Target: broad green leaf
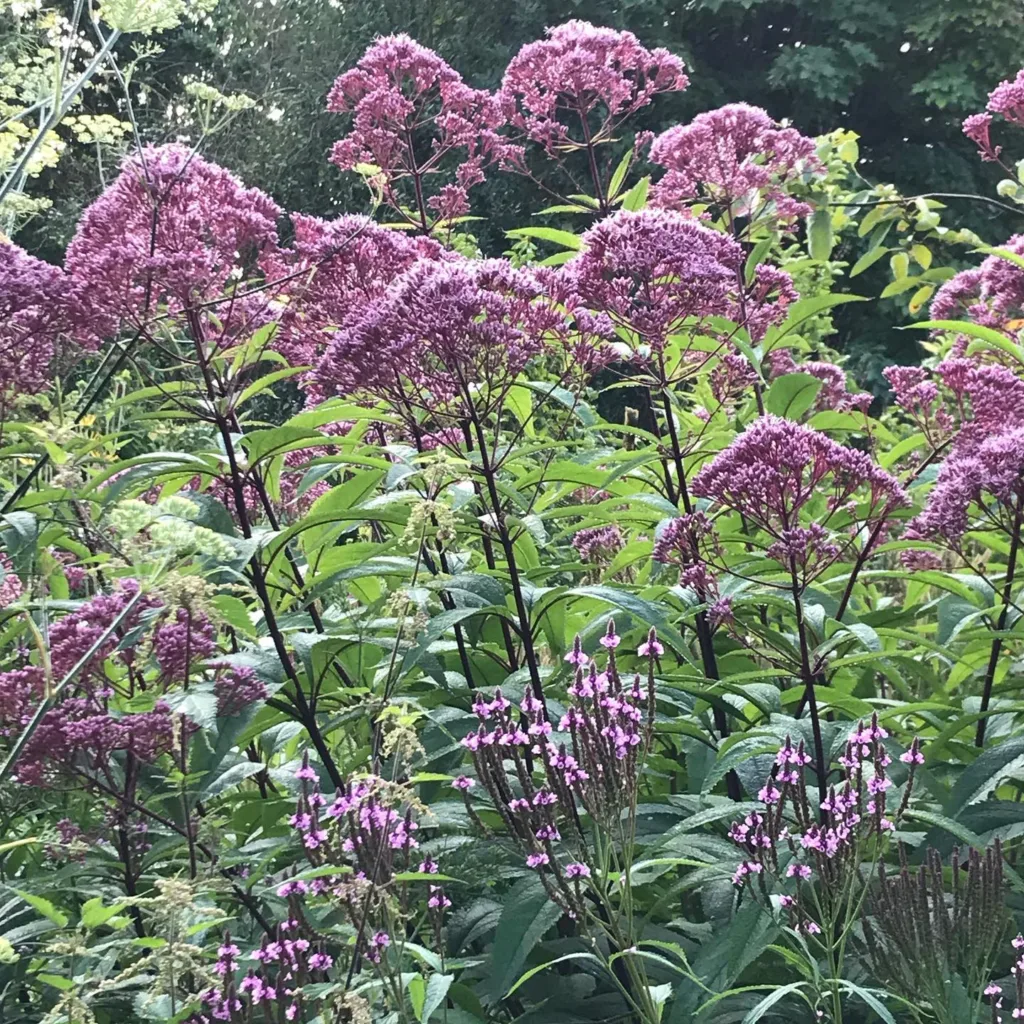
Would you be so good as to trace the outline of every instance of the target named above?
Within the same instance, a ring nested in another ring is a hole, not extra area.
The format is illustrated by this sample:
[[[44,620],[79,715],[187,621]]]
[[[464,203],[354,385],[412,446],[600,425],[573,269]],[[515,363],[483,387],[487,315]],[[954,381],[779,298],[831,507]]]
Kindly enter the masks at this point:
[[[782,375],[773,380],[764,397],[765,411],[797,421],[813,404],[822,386],[822,380],[810,374],[797,372]]]
[[[564,230],[538,226],[529,226],[506,231],[507,236],[514,238],[528,238],[551,242],[567,249],[578,250],[583,246],[580,236]]]
[[[60,928],[67,927],[69,919],[63,911],[57,909],[52,902],[40,896],[25,891],[21,889],[12,890],[34,909]]]
[[[808,240],[808,250],[811,257],[816,260],[825,261],[830,257],[834,241],[831,222],[831,211],[826,207],[815,210],[808,220],[807,228]]]
[[[561,916],[561,909],[549,899],[541,884],[535,878],[526,878],[513,888],[506,900],[496,932],[490,960],[489,987],[495,998],[502,999],[519,978],[524,964],[543,935]]]

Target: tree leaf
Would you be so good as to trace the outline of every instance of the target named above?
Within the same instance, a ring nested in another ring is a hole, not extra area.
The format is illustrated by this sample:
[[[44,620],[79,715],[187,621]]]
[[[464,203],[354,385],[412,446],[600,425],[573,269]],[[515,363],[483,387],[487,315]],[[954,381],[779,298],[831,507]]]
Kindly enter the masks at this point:
[[[548,227],[534,226],[529,226],[510,230],[505,233],[511,238],[533,238],[554,243],[568,249],[579,250],[583,247],[581,237],[568,231]]]
[[[797,372],[782,375],[773,380],[764,397],[765,411],[794,420],[799,419],[813,404],[823,384],[820,379],[810,374]]]
[[[540,882],[530,876],[514,887],[507,897],[496,932],[491,954],[490,991],[494,999],[502,999],[518,978],[525,962],[545,933],[561,916],[561,909],[549,899]]]

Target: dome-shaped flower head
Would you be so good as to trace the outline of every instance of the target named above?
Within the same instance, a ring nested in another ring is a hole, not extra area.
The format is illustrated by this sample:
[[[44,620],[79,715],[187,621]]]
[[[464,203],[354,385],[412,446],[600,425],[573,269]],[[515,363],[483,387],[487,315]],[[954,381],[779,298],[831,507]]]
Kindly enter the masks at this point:
[[[810,212],[810,205],[791,196],[790,189],[806,177],[825,173],[813,140],[793,129],[781,127],[763,109],[740,103],[699,114],[690,124],[675,126],[658,136],[651,147],[651,160],[668,170],[652,192],[654,205],[675,208],[700,200],[731,208],[733,216],[756,216],[768,207],[776,220],[785,223]]]
[[[467,189],[483,180],[483,167],[497,157],[505,144],[495,131],[505,123],[500,104],[492,94],[466,86],[460,75],[434,52],[403,34],[381,37],[369,47],[356,66],[337,78],[328,96],[328,110],[352,115],[351,130],[332,148],[331,161],[344,171],[363,163],[377,167],[374,181],[388,203],[400,211],[407,201],[416,203],[413,221],[426,232],[433,221],[450,219],[468,213]],[[399,185],[409,185],[404,193]]]
[[[384,400],[404,414],[414,407],[427,408],[435,415],[443,415],[445,406],[472,401],[478,410],[492,409],[500,404],[516,376],[544,349],[546,337],[565,329],[565,319],[545,297],[539,280],[530,272],[515,269],[505,260],[438,262],[422,260],[395,280],[384,296],[368,306],[360,320],[336,333],[319,365],[316,381],[325,394],[367,394]]]
[[[266,266],[267,277],[285,282],[275,292],[283,304],[274,345],[294,365],[315,364],[334,331],[357,320],[368,303],[384,295],[394,280],[419,259],[440,260],[446,251],[434,240],[385,228],[362,216],[343,216],[331,221],[295,213],[292,218],[294,236],[291,246],[276,253],[273,267]]]
[[[51,369],[57,337],[64,324],[63,296],[65,287],[64,276],[60,269],[31,256],[20,247],[0,237],[0,399],[5,400],[14,392],[22,394],[36,394],[46,389],[51,382]]]
[[[116,334],[121,326],[142,331],[158,311],[174,315],[229,296],[277,246],[276,222],[281,210],[260,190],[246,188],[228,171],[199,157],[185,145],[150,146],[126,159],[118,177],[84,213],[66,255],[66,269],[72,280],[76,337],[84,344],[95,343]],[[240,300],[222,302],[215,310],[217,321],[206,320],[209,330],[220,336],[234,336],[266,311],[263,296],[254,303]]]
[[[979,267],[962,271],[943,284],[937,291],[931,303],[930,312],[933,319],[966,319],[996,329],[1016,338],[1019,328],[1018,322],[1024,315],[1024,269],[1016,263],[996,253],[987,257]],[[1024,235],[1013,235],[1000,247],[1019,256],[1024,256]]]
[[[799,566],[819,572],[836,559],[864,526],[886,520],[894,510],[909,505],[909,499],[897,480],[874,463],[865,453],[843,446],[813,429],[779,417],[764,416],[753,423],[694,477],[692,493],[734,510],[775,538],[768,554],[784,562],[794,559]]]
[[[942,465],[923,511],[909,523],[905,536],[909,539],[943,538],[955,545],[970,526],[972,502],[979,506],[977,513],[986,527],[1011,531],[1014,515],[1024,492],[1024,381],[1003,365],[978,363],[970,359],[954,358],[940,364],[935,373],[948,395],[943,404],[959,413],[959,428],[953,440],[951,451]],[[922,377],[916,388],[922,393],[921,403],[941,394],[938,385],[924,378],[924,371],[919,371]],[[902,368],[908,377],[912,368]]]
[[[685,89],[688,82],[681,59],[662,48],[647,50],[632,33],[596,27],[586,21],[574,20],[546,31],[547,38],[525,45],[508,65],[500,92],[510,123],[532,141],[541,144],[552,158],[560,159],[566,147],[575,148],[607,141],[625,119],[651,102],[658,93]]]
[[[993,120],[992,115],[987,113],[978,113],[965,118],[962,124],[963,134],[977,145],[982,159],[987,162],[994,162],[998,160],[1002,147],[993,144],[991,140],[991,127]]]
[[[1024,128],[1024,68],[1017,73],[1013,80],[1005,80],[998,85],[988,97],[987,108],[991,113],[1001,115],[1009,122]]]
[[[976,517],[985,529],[995,528],[1011,535],[1014,529],[1013,520],[1024,506],[1024,428],[1017,427],[988,437],[978,444],[958,447],[944,462],[923,511],[910,522],[904,536],[908,539],[942,538],[956,545],[970,526],[972,502],[979,506]]]
[[[791,280],[783,272],[774,293],[766,289],[761,303],[751,295],[748,302],[741,302],[743,250],[734,240],[679,213],[666,210],[645,210],[637,212],[621,211],[601,221],[583,235],[582,252],[564,265],[557,281],[560,298],[580,316],[588,312],[609,317],[613,325],[635,335],[635,342],[660,351],[669,335],[683,330],[700,332],[702,320],[713,317],[752,322],[758,316],[765,326],[779,315],[792,292]]]

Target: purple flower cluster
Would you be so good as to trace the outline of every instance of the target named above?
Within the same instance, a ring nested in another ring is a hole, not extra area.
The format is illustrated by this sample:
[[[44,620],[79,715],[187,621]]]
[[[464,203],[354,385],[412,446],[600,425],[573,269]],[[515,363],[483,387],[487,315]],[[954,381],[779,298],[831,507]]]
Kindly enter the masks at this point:
[[[658,533],[652,553],[654,560],[679,567],[679,584],[696,592],[700,600],[710,603],[713,621],[731,618],[731,601],[727,598],[720,598],[716,577],[711,565],[712,561],[721,554],[713,523],[703,512],[695,512],[669,520]]]
[[[457,413],[471,403],[484,410],[500,407],[511,385],[528,363],[554,344],[574,337],[566,317],[546,297],[540,280],[529,271],[515,269],[505,260],[438,262],[421,260],[394,280],[384,296],[367,306],[360,319],[335,333],[317,370],[317,383],[324,395],[362,394],[384,400],[401,413],[427,408],[435,417]]]
[[[843,412],[857,410],[866,412],[874,398],[870,392],[848,392],[846,375],[841,367],[827,361],[813,360],[797,363],[789,349],[781,348],[772,350],[766,358],[769,380],[790,373],[806,373],[822,381],[822,386],[816,397],[812,410],[817,411],[829,410]]]
[[[355,960],[379,963],[390,941],[385,924],[385,906],[398,873],[414,871],[436,875],[438,867],[429,856],[417,866],[412,858],[419,845],[414,835],[419,827],[412,810],[396,787],[373,775],[350,781],[329,800],[320,790],[316,771],[312,768],[306,755],[296,775],[301,784],[300,797],[289,823],[301,838],[307,858],[315,868],[338,866],[339,874],[320,876],[308,884],[300,880],[285,883],[280,894],[292,897],[328,895],[343,906],[351,923],[358,929]],[[426,909],[439,929],[443,913],[452,904],[440,885],[430,885]]]
[[[1013,326],[1024,314],[1024,268],[1011,260],[993,253],[978,266],[960,272],[938,288],[930,305],[931,317],[936,320],[967,319],[1003,332],[1015,339],[1018,328]],[[1024,256],[1024,235],[1013,235],[1000,247],[1018,256]]]
[[[668,170],[654,190],[654,204],[670,208],[684,207],[696,201],[709,201],[728,210],[732,217],[754,217],[768,211],[782,225],[810,212],[810,205],[792,197],[787,190],[796,182],[824,173],[814,142],[794,129],[780,127],[764,110],[740,102],[698,115],[690,124],[672,127],[655,139],[651,149],[651,160]]]
[[[189,1024],[212,1024],[219,1021],[241,1024],[254,1020],[254,1013],[267,1020],[302,1021],[305,997],[303,987],[328,981],[327,972],[333,965],[333,958],[325,952],[321,941],[303,915],[300,901],[289,897],[289,917],[279,925],[273,940],[265,936],[260,947],[248,957],[258,965],[247,970],[241,980],[237,980],[241,950],[225,932],[213,970],[221,979],[220,987],[210,989],[202,994],[203,1010],[189,1019]]]
[[[986,111],[969,116],[963,122],[963,133],[978,146],[979,154],[984,161],[998,162],[1003,147],[991,143],[991,128],[994,115],[1000,115],[1009,123],[1019,127],[1024,127],[1024,68],[1011,80],[1004,80],[989,94]]]
[[[25,748],[15,770],[19,781],[27,785],[43,785],[75,763],[88,767],[106,763],[115,750],[130,750],[141,760],[149,762],[171,747],[173,740],[173,719],[166,705],[158,701],[151,710],[124,715],[111,714],[110,702],[115,692],[104,670],[107,659],[116,659],[129,674],[139,674],[134,644],[118,650],[121,638],[142,624],[142,613],[156,603],[144,597],[123,620],[122,629],[106,639],[79,672],[72,689],[43,718]],[[53,624],[49,632],[49,670],[33,662],[0,673],[0,731],[13,739],[27,725],[45,693],[83,659],[136,594],[139,586],[135,580],[123,580],[114,594],[99,594]]]
[[[490,700],[480,693],[472,706],[481,724],[461,741],[472,756],[476,773],[513,839],[522,849],[528,866],[537,870],[550,897],[573,916],[584,913],[578,886],[596,870],[581,815],[586,814],[595,825],[611,832],[621,816],[635,802],[640,762],[652,734],[655,701],[652,658],[646,688],[638,675],[627,686],[617,668],[615,651],[621,641],[611,620],[601,642],[608,655],[604,671],[582,651],[579,636],[565,660],[574,666],[574,678],[568,689],[569,704],[555,731],[541,702],[528,690],[517,708],[497,689]],[[660,647],[653,630],[647,644]]]
[[[894,511],[911,503],[899,482],[860,451],[840,445],[823,434],[792,421],[769,415],[758,419],[702,469],[693,480],[692,493],[738,512],[773,538],[768,555],[786,563],[806,581],[833,564],[864,526],[884,524]],[[801,523],[801,513],[814,516],[809,524]]]
[[[888,734],[874,715],[869,725],[861,722],[851,734],[838,761],[842,769],[843,783],[831,786],[817,809],[810,803],[805,770],[812,760],[801,742],[795,746],[789,736],[777,754],[772,772],[757,796],[764,810],[754,811],[731,827],[728,837],[741,848],[744,857],[733,876],[734,885],[745,886],[759,878],[763,887],[768,877],[795,880],[796,894],[781,896],[780,905],[788,910],[791,925],[813,935],[821,931],[820,924],[809,917],[802,886],[820,880],[823,899],[841,896],[846,879],[859,871],[864,844],[873,838],[880,840],[891,834],[908,803],[917,767],[925,762],[917,740],[899,759],[908,766],[908,778],[900,805],[894,813],[887,809],[887,795],[893,784],[886,771],[892,761],[883,744]]]
[[[31,256],[18,246],[0,237],[0,399],[5,403],[11,398],[13,389],[22,394],[36,394],[46,389],[51,384],[51,367],[58,335],[65,328],[66,314],[64,295],[67,285],[60,269]]]
[[[161,623],[155,630],[152,637],[153,652],[161,671],[164,684],[185,682],[195,663],[210,657],[216,649],[216,629],[206,616],[186,608],[179,608],[173,619]]]
[[[277,247],[276,222],[282,211],[260,190],[246,188],[229,172],[200,158],[186,146],[175,144],[149,147],[125,160],[118,178],[85,210],[64,261],[73,296],[70,308],[74,338],[89,348],[116,335],[122,327],[143,333],[159,310],[176,316],[222,298],[258,268],[259,259],[270,256]],[[205,311],[202,320],[207,342],[227,343],[266,317],[266,296],[223,303],[215,318]]]
[[[410,184],[416,200],[415,221],[425,232],[430,226],[427,209],[434,211],[434,220],[447,221],[469,213],[468,189],[483,180],[483,168],[501,154],[507,144],[496,132],[506,120],[498,99],[490,93],[468,87],[460,75],[439,56],[402,33],[377,39],[366,51],[356,66],[339,76],[328,96],[328,110],[352,114],[351,131],[333,146],[331,161],[345,171],[364,163],[373,166],[372,181],[390,205],[401,211],[404,204],[397,187],[402,183]],[[428,191],[427,183],[437,178],[441,183]]]
[[[149,594],[136,602],[112,632],[110,628],[140,591],[138,582],[133,579],[122,579],[111,593],[100,593],[79,604],[76,609],[51,624],[48,636],[49,666],[38,663],[27,649],[22,665],[0,672],[0,734],[13,740],[30,721],[41,699],[77,665],[77,675],[39,724],[22,753],[15,770],[20,783],[44,786],[63,776],[107,766],[115,752],[130,751],[135,758],[149,763],[170,750],[193,726],[172,713],[163,698],[172,687],[186,682],[186,666],[199,676],[200,663],[216,652],[216,631],[205,616],[166,607]],[[266,687],[247,670],[213,662],[214,686],[220,714],[236,713],[266,695]],[[133,707],[148,699],[147,710],[122,710],[124,699],[134,700]],[[93,647],[96,651],[81,664]]]
[[[366,306],[385,295],[395,279],[420,259],[437,260],[452,257],[433,240],[385,228],[362,216],[343,216],[331,221],[299,214],[291,215],[294,237],[289,248],[277,251],[274,264],[266,269],[269,278],[282,281],[277,291],[283,303],[273,344],[294,365],[316,365],[332,333],[356,321]]]
[[[797,296],[788,275],[767,266],[751,292],[745,295],[742,282],[743,252],[737,242],[679,213],[666,210],[645,210],[637,212],[619,211],[584,233],[581,253],[566,264],[555,285],[559,296],[578,318],[585,316],[594,333],[608,333],[608,325],[634,334],[636,343],[660,352],[672,332],[705,330],[700,323],[712,317],[729,319],[747,327],[753,337],[760,336],[767,327],[785,317],[785,306]]]
[[[23,585],[21,579],[16,572],[9,556],[5,553],[0,552],[0,572],[4,573],[0,584],[0,609],[6,608],[16,601],[21,595],[23,591]]]
[[[952,440],[950,449],[923,510],[909,524],[904,536],[914,541],[940,538],[956,548],[972,521],[972,506],[988,527],[1012,534],[1016,511],[1024,497],[1024,381],[1008,368],[997,363],[984,363],[956,356],[941,363],[932,374],[920,367],[891,367],[886,370],[898,404],[908,412],[935,447]],[[917,559],[920,553],[912,552],[907,557]]]
[[[267,687],[250,668],[224,664],[216,667],[220,669],[214,680],[214,692],[217,702],[217,717],[228,717],[237,715],[254,704],[265,699],[268,695]]]
[[[621,529],[613,524],[604,526],[584,528],[573,535],[572,544],[582,562],[603,565],[609,563],[622,548],[625,542]]]
[[[625,119],[650,103],[656,94],[686,89],[688,81],[682,61],[665,49],[646,50],[633,34],[574,20],[547,30],[545,39],[526,44],[508,65],[499,95],[509,123],[529,140],[542,146],[549,157],[560,161],[567,150],[609,141]],[[515,153],[508,153],[506,162],[516,163]]]

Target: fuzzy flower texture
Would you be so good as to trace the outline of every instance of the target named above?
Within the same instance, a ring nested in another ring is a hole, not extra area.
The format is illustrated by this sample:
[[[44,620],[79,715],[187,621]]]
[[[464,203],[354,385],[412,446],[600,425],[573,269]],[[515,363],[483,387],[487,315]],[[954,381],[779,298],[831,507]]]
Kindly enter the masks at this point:
[[[509,123],[529,140],[542,146],[550,158],[560,159],[565,149],[605,142],[625,119],[650,103],[656,94],[685,89],[689,82],[680,59],[663,48],[645,49],[633,34],[596,26],[576,19],[546,31],[547,38],[525,45],[509,64],[502,83],[500,101]],[[506,159],[515,159],[515,154],[507,154]]]
[[[496,131],[505,121],[499,101],[490,93],[467,86],[460,75],[439,56],[402,33],[381,38],[368,49],[356,66],[336,79],[328,98],[328,110],[352,115],[350,133],[334,145],[330,160],[345,171],[363,164],[372,166],[371,179],[391,206],[401,210],[410,194],[397,191],[400,184],[409,183],[416,206],[412,220],[426,231],[433,220],[449,220],[469,213],[468,189],[483,180],[483,168],[501,153],[505,144]],[[427,184],[437,178],[442,184],[430,189]]]
[[[708,201],[729,210],[732,216],[753,217],[771,210],[782,225],[810,213],[810,205],[791,196],[788,190],[795,184],[824,174],[824,169],[817,156],[815,142],[794,129],[781,127],[763,110],[740,102],[698,115],[690,124],[672,127],[654,140],[650,159],[668,170],[654,190],[654,204],[675,209],[699,201]]]
[[[772,537],[766,554],[791,568],[805,583],[839,559],[866,525],[871,527],[875,543],[894,511],[911,503],[899,482],[862,452],[841,445],[821,433],[792,421],[769,415],[758,419],[697,474],[691,492],[741,514]]]
[[[168,691],[186,681],[189,671],[199,680],[199,664],[215,652],[215,631],[207,618],[178,609],[173,614],[151,595],[139,596],[139,582],[126,578],[110,594],[97,594],[52,624],[49,633],[49,666],[27,657],[23,665],[0,672],[0,735],[12,741],[26,727],[48,689],[91,652],[72,684],[42,719],[16,763],[16,777],[25,785],[49,785],[63,777],[105,766],[115,752],[130,751],[139,761],[150,762],[172,749],[177,737],[195,727],[173,714],[165,698]],[[249,669],[223,663],[215,666],[213,689],[219,715],[234,714],[266,696],[266,687]],[[145,692],[151,693],[149,709],[122,713],[119,708],[120,697],[142,698]],[[147,637],[155,666],[151,668],[140,637]]]

